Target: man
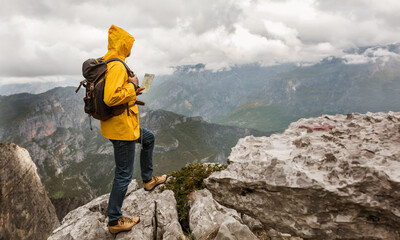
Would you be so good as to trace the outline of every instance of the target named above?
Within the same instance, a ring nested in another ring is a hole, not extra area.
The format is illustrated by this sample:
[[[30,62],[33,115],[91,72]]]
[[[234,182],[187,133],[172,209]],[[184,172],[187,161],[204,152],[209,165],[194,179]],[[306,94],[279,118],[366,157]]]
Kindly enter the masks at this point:
[[[109,221],[108,226],[110,233],[117,233],[123,231],[129,231],[133,226],[139,222],[140,217],[130,218],[122,216],[121,208],[128,186],[132,179],[135,150],[135,142],[141,143],[142,147],[140,155],[141,176],[143,181],[144,190],[150,191],[158,185],[166,181],[166,175],[159,177],[153,176],[153,171],[152,158],[155,138],[153,133],[139,126],[138,108],[136,104],[136,96],[141,94],[144,88],[139,87],[139,81],[137,77],[129,77],[126,69],[122,63],[118,61],[113,61],[108,64],[105,80],[104,99],[105,104],[111,107],[123,104],[128,104],[127,111],[119,115],[113,117],[105,121],[101,121],[101,132],[103,136],[111,141],[113,145],[115,162],[116,166],[115,171],[115,175],[108,205],[108,215]],[[112,25],[109,30],[108,43],[108,51],[102,60],[107,60],[113,58],[117,58],[123,61],[130,55],[131,49],[134,41],[134,37],[124,30],[116,26]]]

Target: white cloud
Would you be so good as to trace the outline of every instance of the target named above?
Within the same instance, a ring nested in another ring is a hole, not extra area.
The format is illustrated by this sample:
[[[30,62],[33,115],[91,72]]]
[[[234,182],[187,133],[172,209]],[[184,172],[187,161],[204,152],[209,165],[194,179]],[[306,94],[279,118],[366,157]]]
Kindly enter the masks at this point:
[[[344,55],[343,58],[345,59],[345,63],[350,64],[358,64],[373,63],[379,61],[384,63],[392,59],[400,60],[400,54],[395,52],[390,51],[385,47],[371,47],[360,53],[353,53]]]
[[[127,62],[140,76],[147,72],[159,74],[171,73],[171,66],[204,63],[207,68],[215,70],[233,65],[257,62],[266,65],[288,62],[315,62],[329,55],[344,56],[354,63],[366,61],[364,56],[344,54],[343,50],[358,46],[370,46],[395,42],[400,38],[400,2],[395,0],[376,1],[372,0],[356,0],[352,1],[338,0],[281,0],[269,0],[265,1],[249,0],[228,1],[220,0],[189,1],[173,0],[140,1],[122,0],[117,2],[108,0],[64,1],[41,0],[33,1],[12,0],[0,10],[0,83],[11,77],[29,77],[75,75],[80,75],[81,63],[89,57],[100,57],[106,53],[108,27],[113,24],[123,27],[136,38],[132,56]]]

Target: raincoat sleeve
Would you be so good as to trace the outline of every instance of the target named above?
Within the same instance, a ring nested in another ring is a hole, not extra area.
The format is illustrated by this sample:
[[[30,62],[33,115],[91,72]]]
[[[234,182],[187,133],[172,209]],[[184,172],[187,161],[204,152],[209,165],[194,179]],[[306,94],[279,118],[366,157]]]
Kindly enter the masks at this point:
[[[125,67],[121,64],[114,64],[110,66],[107,72],[106,80],[104,90],[104,98],[103,100],[106,105],[110,107],[127,103],[131,101],[136,101],[136,94],[134,86],[127,81],[128,77]]]

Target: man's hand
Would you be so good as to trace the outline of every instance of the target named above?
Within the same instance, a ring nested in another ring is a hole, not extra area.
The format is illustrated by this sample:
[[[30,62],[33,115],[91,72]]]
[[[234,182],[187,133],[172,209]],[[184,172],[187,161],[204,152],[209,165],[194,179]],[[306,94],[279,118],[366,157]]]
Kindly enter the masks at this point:
[[[143,87],[139,87],[136,91],[136,95],[141,95],[143,90],[146,88]]]
[[[130,77],[129,76],[128,81],[134,83],[138,88],[139,86],[139,80],[136,75],[134,77]]]
[[[134,77],[130,77],[129,76],[128,81],[133,83],[137,86],[136,95],[141,95],[143,90],[146,88],[144,88],[139,86],[139,80],[136,75]]]

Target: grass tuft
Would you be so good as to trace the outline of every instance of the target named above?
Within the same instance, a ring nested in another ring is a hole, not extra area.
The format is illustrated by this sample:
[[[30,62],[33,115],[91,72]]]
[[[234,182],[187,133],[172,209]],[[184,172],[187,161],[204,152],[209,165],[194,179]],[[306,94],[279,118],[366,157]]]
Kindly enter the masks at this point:
[[[204,179],[210,176],[212,172],[219,171],[226,169],[227,165],[220,164],[202,163],[192,163],[188,165],[177,171],[175,171],[168,175],[169,179],[165,185],[161,187],[161,191],[162,190],[168,189],[173,191],[175,196],[177,203],[178,214],[179,220],[185,232],[189,232],[189,221],[188,216],[190,207],[189,202],[188,195],[196,190],[200,190],[205,188]]]

